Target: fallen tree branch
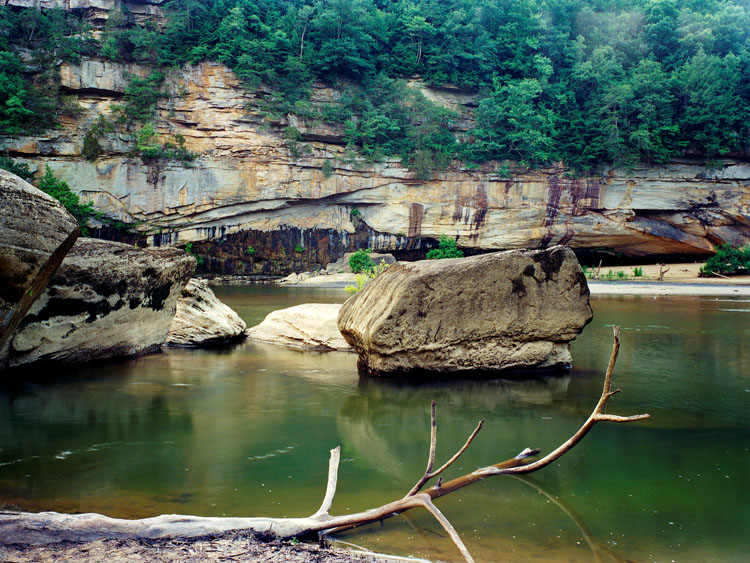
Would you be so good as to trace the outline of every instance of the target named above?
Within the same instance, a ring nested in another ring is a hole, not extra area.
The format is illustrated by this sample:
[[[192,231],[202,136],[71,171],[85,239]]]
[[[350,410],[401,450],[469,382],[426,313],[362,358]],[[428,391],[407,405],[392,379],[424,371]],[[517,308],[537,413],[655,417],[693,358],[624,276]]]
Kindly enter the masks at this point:
[[[103,538],[135,538],[190,537],[220,533],[228,530],[243,529],[283,538],[301,537],[320,532],[329,534],[382,520],[418,507],[426,509],[447,532],[467,563],[473,563],[473,559],[453,526],[433,503],[435,499],[494,475],[515,475],[532,473],[550,464],[572,449],[599,422],[628,422],[646,419],[649,415],[620,416],[605,413],[606,402],[620,390],[611,390],[612,377],[619,349],[619,327],[614,327],[614,342],[612,354],[605,374],[602,394],[590,416],[573,436],[547,455],[535,461],[528,461],[539,453],[538,449],[526,448],[513,458],[477,470],[444,483],[441,477],[434,486],[420,493],[423,486],[453,464],[468,448],[482,427],[484,421],[480,421],[463,446],[440,468],[433,471],[437,446],[437,423],[435,402],[431,403],[431,436],[427,467],[423,475],[404,497],[376,508],[350,515],[330,516],[330,511],[336,491],[340,453],[340,447],[331,450],[326,491],[320,508],[308,518],[229,518],[167,515],[137,520],[116,519],[97,514],[72,515],[49,512],[35,514],[12,512],[0,512],[0,540],[6,543],[49,543],[59,541],[85,541]]]

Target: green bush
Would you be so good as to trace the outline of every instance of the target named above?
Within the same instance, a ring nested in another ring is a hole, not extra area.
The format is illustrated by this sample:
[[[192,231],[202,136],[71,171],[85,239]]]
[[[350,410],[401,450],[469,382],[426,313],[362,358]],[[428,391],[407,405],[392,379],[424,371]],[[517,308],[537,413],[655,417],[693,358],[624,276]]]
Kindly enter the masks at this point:
[[[251,255],[251,256],[256,254],[257,251],[255,250],[253,246],[249,245],[246,249],[245,252],[246,254]]]
[[[296,244],[294,249],[296,253],[303,253],[304,251],[304,247],[299,244]]]
[[[143,79],[132,75],[125,90],[123,106],[112,106],[113,111],[119,114],[118,120],[122,123],[129,123],[137,121],[146,121],[152,118],[158,100],[167,96],[166,92],[161,90],[164,79],[164,75],[158,72],[152,72],[147,78]]]
[[[193,249],[192,246],[192,242],[187,242],[185,246],[185,251],[189,254],[193,256],[196,260],[197,265],[200,266],[204,264],[204,258],[196,253]]]
[[[444,235],[440,235],[439,244],[437,249],[432,249],[427,252],[426,259],[435,259],[458,258],[463,257],[463,251],[459,250],[455,240]]]
[[[370,249],[359,249],[350,256],[349,261],[349,265],[352,273],[357,273],[370,272],[374,270],[375,264],[370,255],[371,251]]]
[[[114,131],[114,124],[103,116],[99,116],[86,133],[84,137],[83,147],[81,153],[87,160],[94,161],[100,155],[102,148],[99,142],[99,138],[104,135]]]
[[[705,276],[715,274],[728,275],[745,274],[750,272],[750,245],[746,245],[740,248],[735,247],[728,243],[715,248],[716,253],[706,263],[700,270],[700,275]]]
[[[78,222],[82,236],[88,236],[88,230],[87,226],[90,219],[98,215],[91,202],[85,204],[81,204],[79,196],[73,192],[67,183],[63,180],[58,179],[46,164],[44,176],[37,187],[59,201]]]
[[[321,169],[322,175],[323,173],[324,178],[330,178],[333,174],[333,166],[330,160],[326,159],[323,163]]]
[[[636,267],[633,269],[633,273],[634,277],[643,277],[643,268],[641,267]]]
[[[144,125],[138,133],[137,138],[136,151],[144,163],[158,159],[173,160],[181,162],[186,166],[191,162],[197,158],[198,155],[188,150],[185,145],[185,138],[179,133],[173,137],[173,140],[168,140],[160,144],[159,140],[155,132],[153,124],[149,122]]]
[[[2,156],[4,157],[0,157],[0,168],[10,172],[18,176],[27,181],[31,181],[33,175],[30,171],[27,164],[14,162],[13,160],[8,157]]]
[[[384,262],[381,262],[372,269],[355,277],[355,285],[347,285],[344,289],[350,294],[355,294],[359,292],[371,281],[383,273],[390,265]]]

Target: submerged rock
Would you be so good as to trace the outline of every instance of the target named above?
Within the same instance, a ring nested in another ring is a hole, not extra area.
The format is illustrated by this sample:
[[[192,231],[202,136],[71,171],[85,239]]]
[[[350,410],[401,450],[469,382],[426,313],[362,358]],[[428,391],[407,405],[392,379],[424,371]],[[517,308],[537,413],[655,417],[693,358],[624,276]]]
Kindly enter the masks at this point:
[[[422,370],[433,372],[463,372],[481,370],[509,370],[528,371],[569,367],[571,363],[569,344],[592,318],[587,282],[575,256],[569,248],[558,246],[542,251],[508,251],[460,259],[430,260],[413,263],[398,262],[343,304],[339,315],[338,326],[345,339],[359,353],[359,366],[375,374]]]
[[[254,340],[288,346],[328,350],[350,350],[349,346],[340,333],[337,325],[337,321],[342,304],[303,304],[292,307],[271,312],[260,324],[247,330],[247,337]]]
[[[6,366],[10,338],[21,320],[44,289],[48,282],[79,235],[78,224],[59,202],[14,174],[0,169],[0,371]]]
[[[71,364],[112,357],[137,355],[157,350],[164,343],[175,311],[177,299],[195,270],[195,259],[183,251],[175,248],[140,249],[124,244],[93,239],[78,239],[43,293],[20,324],[12,339],[9,360],[10,367],[62,362]]]
[[[209,346],[226,343],[244,336],[246,324],[235,311],[219,300],[208,286],[206,281],[193,278],[189,281],[177,302],[175,315],[172,321],[166,343],[172,346]]]

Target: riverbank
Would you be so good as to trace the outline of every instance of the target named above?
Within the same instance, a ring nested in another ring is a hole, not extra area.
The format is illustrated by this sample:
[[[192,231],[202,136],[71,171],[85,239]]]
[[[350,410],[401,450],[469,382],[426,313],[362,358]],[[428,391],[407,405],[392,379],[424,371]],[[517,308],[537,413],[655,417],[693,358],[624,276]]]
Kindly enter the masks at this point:
[[[663,266],[663,281],[658,281],[661,267],[657,264],[634,266],[604,267],[598,273],[599,279],[588,279],[589,289],[593,295],[672,295],[695,296],[750,296],[750,276],[718,277],[700,277],[700,269],[704,263],[676,263]],[[298,282],[284,282],[280,284],[297,287],[315,287],[337,289],[342,289],[350,285],[355,285],[356,274],[347,273],[310,276]],[[635,276],[638,271],[641,275]],[[592,274],[592,270],[587,271]]]
[[[272,561],[283,561],[287,563],[362,563],[417,562],[422,560],[366,553],[333,548],[323,548],[310,544],[275,541],[270,543],[264,542],[244,532],[234,531],[211,537],[155,540],[111,539],[82,542],[65,542],[43,545],[12,544],[4,546],[0,541],[0,561],[16,563],[50,563],[60,561],[74,561],[78,563],[98,563],[102,561],[113,563],[256,563]]]

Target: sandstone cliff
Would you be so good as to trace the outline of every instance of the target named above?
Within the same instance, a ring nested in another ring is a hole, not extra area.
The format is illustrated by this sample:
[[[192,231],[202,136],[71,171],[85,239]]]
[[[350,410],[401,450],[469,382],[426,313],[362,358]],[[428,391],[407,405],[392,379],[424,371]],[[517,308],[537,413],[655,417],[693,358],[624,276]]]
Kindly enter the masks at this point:
[[[612,169],[596,177],[576,178],[561,166],[533,171],[493,162],[475,170],[456,164],[424,181],[394,158],[373,164],[353,157],[338,126],[290,115],[270,119],[260,109],[268,91],[247,92],[227,67],[209,62],[170,71],[165,82],[171,94],[160,102],[154,127],[164,137],[180,133],[189,149],[201,155],[189,168],[175,162],[155,161],[145,164],[132,156],[136,130],[111,133],[100,139],[105,152],[93,163],[81,157],[84,135],[99,115],[107,115],[123,95],[128,75],[147,76],[150,68],[85,59],[76,65],[64,64],[60,69],[63,87],[78,98],[83,110],[80,116],[43,136],[0,139],[0,149],[41,169],[45,163],[97,208],[119,219],[140,222],[152,245],[195,243],[192,247],[208,257],[207,267],[229,273],[278,273],[324,265],[354,247],[366,245],[381,251],[402,251],[430,245],[441,234],[457,237],[462,248],[484,250],[545,247],[562,243],[577,248],[608,248],[630,257],[672,254],[706,256],[718,242],[750,242],[750,163],[727,160],[717,169],[707,169],[702,162],[686,160],[660,165],[639,165],[631,170]],[[429,98],[459,111],[465,117],[456,121],[459,130],[468,128],[475,100],[470,94],[444,89],[429,89],[413,81]],[[311,95],[313,108],[336,101],[338,92],[318,84]],[[60,4],[88,3],[105,15],[110,0],[59,0]],[[283,130],[292,125],[302,134],[298,143],[284,139]],[[159,12],[151,1],[134,3],[141,10]],[[28,0],[10,0],[12,4],[23,5]]]

